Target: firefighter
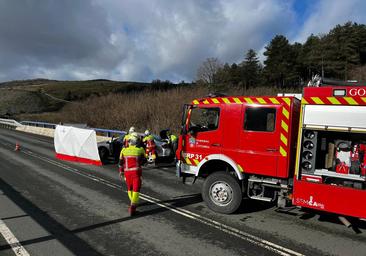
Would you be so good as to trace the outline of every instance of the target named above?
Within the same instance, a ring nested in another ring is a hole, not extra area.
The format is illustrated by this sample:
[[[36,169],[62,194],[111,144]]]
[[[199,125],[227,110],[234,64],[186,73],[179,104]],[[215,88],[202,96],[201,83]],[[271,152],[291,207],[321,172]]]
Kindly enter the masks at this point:
[[[154,162],[156,158],[156,147],[154,139],[154,138],[153,134],[152,136],[149,130],[146,130],[144,134],[145,135],[142,141],[145,149],[145,153],[146,157],[147,158],[149,163],[154,163]]]
[[[145,160],[145,153],[143,148],[137,147],[139,141],[138,137],[131,135],[128,141],[128,147],[122,149],[120,156],[119,167],[119,174],[122,181],[123,177],[126,183],[128,196],[130,200],[130,205],[128,209],[130,216],[132,216],[135,214],[137,205],[139,200],[139,194],[141,186],[142,166]]]
[[[177,149],[178,137],[170,132],[170,130],[167,130],[167,136],[170,144],[173,151],[175,157],[175,153]]]
[[[144,135],[143,142],[146,142],[148,140],[154,139],[153,134],[152,136],[149,130],[145,130]]]
[[[123,140],[123,145],[124,147],[128,147],[128,141],[132,134],[133,133],[135,133],[135,127],[131,126],[129,130],[128,134],[126,134]]]

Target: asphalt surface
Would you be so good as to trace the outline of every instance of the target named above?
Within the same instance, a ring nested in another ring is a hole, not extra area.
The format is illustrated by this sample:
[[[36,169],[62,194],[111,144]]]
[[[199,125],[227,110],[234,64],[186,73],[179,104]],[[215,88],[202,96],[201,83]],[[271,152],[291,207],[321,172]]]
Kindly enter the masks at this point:
[[[184,185],[175,176],[174,167],[165,164],[157,168],[145,168],[143,174],[143,184],[139,212],[134,218],[127,215],[128,200],[124,185],[118,179],[117,167],[113,164],[99,167],[60,161],[55,158],[52,139],[4,129],[0,129],[0,219],[17,239],[24,250],[31,255],[366,255],[366,222],[354,221],[355,228],[345,228],[334,215],[323,215],[294,208],[278,212],[274,206],[264,203],[252,201],[245,201],[237,213],[230,215],[217,214],[209,210],[202,201],[200,194],[201,180],[194,185]],[[17,251],[14,244],[9,244],[0,234],[0,255],[15,255]],[[21,146],[21,151],[13,151],[17,140]],[[18,251],[18,255],[26,255]]]

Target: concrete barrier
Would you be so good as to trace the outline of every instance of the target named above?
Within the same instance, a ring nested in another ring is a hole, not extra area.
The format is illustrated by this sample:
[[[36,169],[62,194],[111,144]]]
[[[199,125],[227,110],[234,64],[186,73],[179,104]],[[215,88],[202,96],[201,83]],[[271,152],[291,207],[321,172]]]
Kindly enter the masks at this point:
[[[47,128],[41,127],[32,126],[22,125],[24,126],[17,127],[16,130],[29,133],[36,134],[49,137],[54,137],[54,132],[55,130],[51,128]],[[102,136],[97,136],[97,142],[101,142],[110,140],[111,139],[110,137]]]
[[[51,124],[43,123],[43,127],[33,125],[38,122],[36,122],[24,121],[24,125],[14,120],[10,119],[6,119],[0,118],[0,127],[6,128],[9,129],[15,129],[19,131],[35,134],[53,138],[54,136],[54,128],[55,124]],[[100,142],[107,141],[111,140],[111,137],[97,135],[97,142]],[[94,129],[100,131],[105,131],[102,129]],[[50,126],[48,128],[44,127],[46,126]],[[114,131],[117,132],[121,132],[119,131]]]
[[[35,134],[41,135],[49,137],[54,137],[54,129],[48,128],[38,127],[30,126],[22,125],[24,126],[17,127],[16,130],[25,132]]]

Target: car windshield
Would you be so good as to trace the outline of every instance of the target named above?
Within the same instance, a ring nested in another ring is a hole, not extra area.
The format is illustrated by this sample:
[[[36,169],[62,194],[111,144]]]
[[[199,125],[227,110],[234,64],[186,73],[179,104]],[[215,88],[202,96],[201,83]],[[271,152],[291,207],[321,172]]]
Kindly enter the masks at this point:
[[[115,138],[115,140],[119,142],[122,142],[124,138],[125,135],[121,135]]]

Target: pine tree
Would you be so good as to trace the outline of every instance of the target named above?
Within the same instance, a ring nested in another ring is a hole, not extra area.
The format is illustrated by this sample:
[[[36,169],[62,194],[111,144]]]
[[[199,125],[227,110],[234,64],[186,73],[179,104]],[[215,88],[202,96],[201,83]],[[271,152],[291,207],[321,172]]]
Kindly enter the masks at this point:
[[[264,71],[265,76],[269,83],[274,84],[272,85],[283,87],[287,85],[286,81],[288,72],[289,72],[291,65],[291,46],[288,41],[287,38],[281,35],[276,35],[266,47],[264,54],[267,58],[264,62],[265,66]]]
[[[338,25],[333,29],[329,33],[325,38],[325,43],[327,46],[325,54],[326,54],[326,58],[329,64],[330,73],[336,78],[343,79],[348,79],[348,74],[352,69],[360,64],[360,56],[359,52],[357,39],[355,35],[355,30],[353,25],[350,21],[342,26]]]
[[[322,68],[324,64],[324,58],[322,50],[322,42],[320,37],[312,35],[310,35],[307,39],[307,40],[302,47],[301,53],[298,61],[303,65],[301,75],[303,79],[307,80],[311,79],[312,76],[316,74],[321,74]]]
[[[251,87],[259,85],[260,81],[261,70],[262,68],[257,56],[257,54],[253,49],[249,49],[247,53],[246,54],[245,60],[241,63],[242,71],[242,75],[243,85],[245,89],[245,90]]]

